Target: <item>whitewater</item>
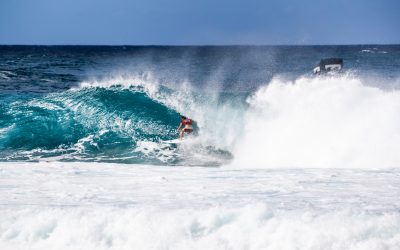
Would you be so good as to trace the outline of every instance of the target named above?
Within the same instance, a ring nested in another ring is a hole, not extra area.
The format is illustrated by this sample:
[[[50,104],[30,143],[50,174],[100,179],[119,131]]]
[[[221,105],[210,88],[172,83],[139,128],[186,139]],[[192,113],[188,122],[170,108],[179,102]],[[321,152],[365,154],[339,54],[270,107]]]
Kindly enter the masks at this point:
[[[0,147],[0,249],[400,249],[400,155],[400,67],[399,46],[248,47],[37,47],[0,47]],[[341,73],[316,76],[308,74],[312,64],[325,55],[342,56],[348,69]],[[175,146],[165,142],[176,138],[181,113],[194,119],[196,134]]]
[[[1,238],[0,249],[206,249],[397,249],[400,243],[400,217],[398,212],[400,191],[399,170],[324,170],[318,169],[232,170],[228,168],[212,168],[135,166],[110,164],[74,163],[17,163],[1,165],[1,203],[2,217],[0,226]]]

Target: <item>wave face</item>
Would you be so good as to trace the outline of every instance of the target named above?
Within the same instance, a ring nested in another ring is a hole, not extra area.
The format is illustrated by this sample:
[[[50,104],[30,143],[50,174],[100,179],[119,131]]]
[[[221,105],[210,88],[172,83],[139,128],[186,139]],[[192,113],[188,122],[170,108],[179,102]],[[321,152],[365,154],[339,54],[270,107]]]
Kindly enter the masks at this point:
[[[127,162],[146,161],[143,157],[131,152],[140,140],[154,141],[171,139],[175,136],[174,129],[179,121],[177,112],[153,100],[140,88],[132,88],[124,89],[117,87],[109,88],[90,88],[53,94],[24,101],[17,101],[10,104],[3,103],[1,111],[1,124],[4,128],[1,134],[0,144],[3,154],[12,151],[6,158],[18,160],[25,159],[31,160],[46,157],[64,156],[61,159],[88,159],[95,158],[126,159]]]

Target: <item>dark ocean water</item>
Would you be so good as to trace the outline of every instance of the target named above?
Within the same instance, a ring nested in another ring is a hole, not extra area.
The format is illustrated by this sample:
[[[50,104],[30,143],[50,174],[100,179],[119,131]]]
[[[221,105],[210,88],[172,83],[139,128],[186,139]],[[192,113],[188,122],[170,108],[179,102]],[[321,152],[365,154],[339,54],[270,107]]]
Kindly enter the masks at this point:
[[[262,86],[268,85],[273,79],[279,78],[291,83],[302,77],[313,78],[311,71],[322,57],[340,57],[344,59],[344,74],[360,80],[364,84],[385,89],[397,89],[400,77],[400,45],[361,45],[357,46],[241,46],[215,47],[211,46],[195,47],[75,46],[0,46],[0,161],[26,161],[49,160],[72,161],[100,161],[129,163],[173,165],[177,164],[198,165],[221,165],[234,159],[234,147],[246,124],[244,118],[249,106],[248,99]],[[177,137],[176,127],[179,123],[179,114],[185,114],[195,119],[199,136],[204,139],[185,146],[170,145],[163,142]]]

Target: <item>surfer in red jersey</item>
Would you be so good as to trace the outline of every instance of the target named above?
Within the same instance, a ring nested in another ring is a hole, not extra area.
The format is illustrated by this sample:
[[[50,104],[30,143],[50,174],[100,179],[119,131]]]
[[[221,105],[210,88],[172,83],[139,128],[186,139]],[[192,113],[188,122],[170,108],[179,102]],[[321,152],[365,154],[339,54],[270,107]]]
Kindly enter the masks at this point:
[[[193,132],[193,123],[192,119],[188,118],[185,116],[181,116],[181,122],[177,130],[180,131],[180,139],[182,140],[185,132],[189,134],[192,132]]]

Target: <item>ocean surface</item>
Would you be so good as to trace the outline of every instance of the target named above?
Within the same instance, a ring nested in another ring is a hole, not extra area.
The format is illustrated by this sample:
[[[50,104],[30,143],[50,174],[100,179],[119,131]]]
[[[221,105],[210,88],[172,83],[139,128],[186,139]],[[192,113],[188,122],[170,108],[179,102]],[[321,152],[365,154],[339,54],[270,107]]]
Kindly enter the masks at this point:
[[[0,249],[400,249],[400,64],[400,45],[358,45],[354,46],[0,46],[0,212]],[[321,58],[343,57],[344,68],[341,72],[316,76],[311,73]],[[195,133],[177,145],[167,141],[177,138],[181,114],[195,120]]]

